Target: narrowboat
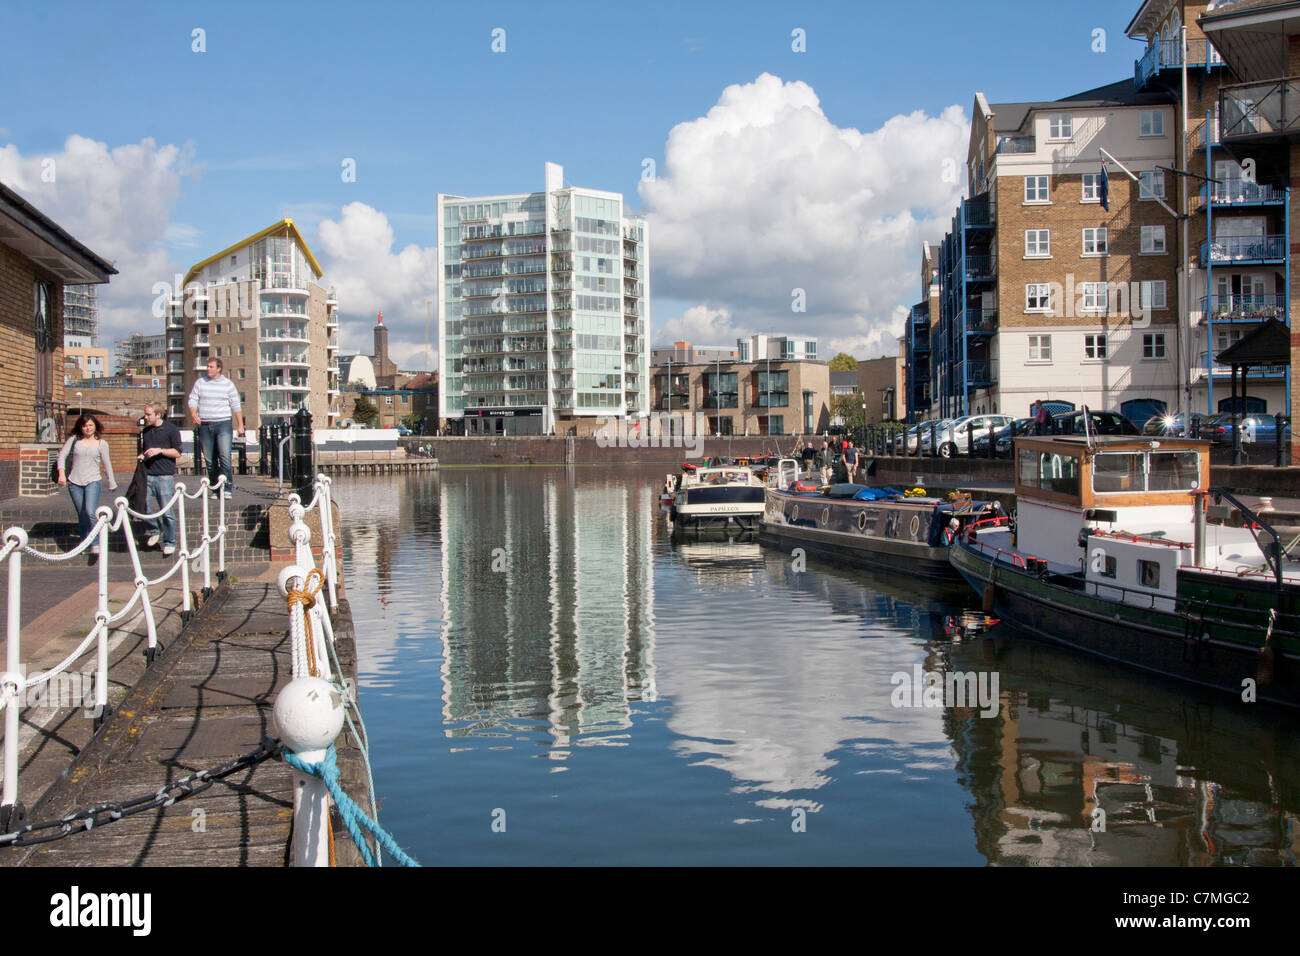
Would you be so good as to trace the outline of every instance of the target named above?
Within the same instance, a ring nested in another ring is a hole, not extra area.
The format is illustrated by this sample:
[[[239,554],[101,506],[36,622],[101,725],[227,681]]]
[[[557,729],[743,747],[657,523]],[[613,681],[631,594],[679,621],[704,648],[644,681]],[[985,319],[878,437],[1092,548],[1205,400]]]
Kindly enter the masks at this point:
[[[971,523],[1002,515],[997,502],[975,502],[967,494],[945,499],[888,488],[878,488],[846,483],[820,485],[817,476],[800,476],[798,460],[784,458],[774,469],[766,491],[759,541],[784,548],[799,547],[813,554],[863,567],[939,580],[957,580],[947,555],[951,541]]]
[[[1030,635],[1150,672],[1233,693],[1245,702],[1264,701],[1300,707],[1300,565],[1278,533],[1225,489],[1210,488],[1209,442],[1188,439],[1082,435],[1016,438],[1015,520],[968,527],[950,548],[951,563],[982,597],[984,609]],[[1228,499],[1249,517],[1245,528],[1207,522],[1208,499]]]

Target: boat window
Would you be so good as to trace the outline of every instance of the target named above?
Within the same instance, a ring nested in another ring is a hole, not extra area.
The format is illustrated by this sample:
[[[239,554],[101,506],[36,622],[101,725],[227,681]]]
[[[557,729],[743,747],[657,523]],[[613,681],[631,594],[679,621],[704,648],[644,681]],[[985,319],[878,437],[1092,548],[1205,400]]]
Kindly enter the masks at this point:
[[[1153,452],[1149,454],[1148,491],[1182,491],[1196,488],[1200,478],[1199,457],[1197,451],[1183,451],[1179,452]]]
[[[1140,453],[1098,453],[1093,460],[1093,491],[1100,493],[1144,491],[1143,457]]]
[[[1160,585],[1160,563],[1153,561],[1137,560],[1140,585],[1144,588],[1158,589]]]
[[[1018,481],[1021,485],[1029,487],[1038,487],[1038,457],[1037,452],[1030,450],[1020,450],[1019,455]]]
[[[1072,456],[1049,452],[1044,452],[1039,455],[1039,486],[1045,490],[1077,497],[1080,493],[1078,459]]]

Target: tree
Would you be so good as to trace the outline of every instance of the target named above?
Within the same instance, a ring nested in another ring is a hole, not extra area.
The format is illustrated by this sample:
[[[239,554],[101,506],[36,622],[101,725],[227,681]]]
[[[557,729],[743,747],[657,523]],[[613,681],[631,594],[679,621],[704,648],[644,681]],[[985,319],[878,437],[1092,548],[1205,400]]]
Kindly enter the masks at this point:
[[[861,393],[856,393],[836,395],[832,397],[831,406],[832,416],[842,422],[845,428],[852,430],[856,430],[866,425],[866,417]]]
[[[353,420],[369,427],[373,427],[379,416],[379,412],[375,405],[364,395],[358,395],[351,415]]]
[[[858,366],[857,360],[848,354],[841,352],[829,361],[829,371],[856,371]]]

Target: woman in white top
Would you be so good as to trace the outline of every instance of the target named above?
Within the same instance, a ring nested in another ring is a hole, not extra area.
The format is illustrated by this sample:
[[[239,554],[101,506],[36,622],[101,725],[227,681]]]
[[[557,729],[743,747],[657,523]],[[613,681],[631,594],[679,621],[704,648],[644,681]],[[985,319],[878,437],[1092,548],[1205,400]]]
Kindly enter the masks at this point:
[[[67,485],[79,521],[79,537],[84,540],[93,526],[101,492],[101,471],[107,478],[110,490],[116,490],[117,486],[109,455],[109,444],[102,439],[103,426],[94,415],[82,414],[77,420],[72,433],[60,452],[57,463],[59,485]],[[97,543],[91,549],[92,556],[100,553]],[[70,469],[67,460],[70,454],[72,459]]]

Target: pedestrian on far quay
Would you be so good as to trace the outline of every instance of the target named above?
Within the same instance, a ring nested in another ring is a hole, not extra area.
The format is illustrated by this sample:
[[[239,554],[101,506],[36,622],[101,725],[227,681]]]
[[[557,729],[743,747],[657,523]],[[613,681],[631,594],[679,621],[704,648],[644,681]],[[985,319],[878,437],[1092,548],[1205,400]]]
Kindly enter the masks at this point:
[[[117,484],[111,462],[108,443],[103,438],[103,425],[94,415],[82,414],[77,419],[71,435],[62,447],[57,460],[57,483],[67,486],[78,520],[78,539],[84,542],[94,523],[94,516],[101,496],[102,478],[106,477],[111,490],[116,490]],[[100,551],[99,544],[94,544],[90,550],[90,563],[94,564]]]
[[[848,481],[851,483],[856,483],[856,476],[858,468],[858,453],[853,441],[850,439],[844,452],[844,459],[848,473]]]
[[[182,450],[181,434],[176,425],[164,419],[162,403],[150,402],[145,405],[144,414],[146,425],[142,432],[143,453],[137,457],[145,464],[148,490],[146,510],[151,513],[160,510],[172,497],[175,490],[176,464]],[[160,545],[163,555],[173,555],[176,550],[176,519],[171,505],[156,519],[146,519],[145,523],[149,533],[145,543],[148,548]]]
[[[234,383],[222,375],[223,365],[221,358],[208,359],[206,375],[196,381],[188,400],[191,417],[196,427],[194,443],[204,456],[209,484],[215,486],[221,475],[226,479],[224,497],[230,498],[233,481],[231,464],[232,420],[240,436],[245,434],[240,398]]]

